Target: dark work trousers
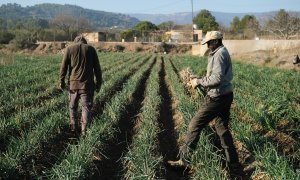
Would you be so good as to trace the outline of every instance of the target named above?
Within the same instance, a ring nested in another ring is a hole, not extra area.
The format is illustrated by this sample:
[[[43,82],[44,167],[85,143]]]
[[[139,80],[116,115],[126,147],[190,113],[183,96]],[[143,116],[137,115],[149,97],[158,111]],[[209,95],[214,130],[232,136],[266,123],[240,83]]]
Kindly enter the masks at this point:
[[[85,130],[87,126],[91,121],[91,113],[93,102],[93,91],[89,90],[69,90],[69,99],[70,119],[70,123],[71,125],[75,124],[76,126],[78,125],[77,112],[79,99],[82,107],[81,124],[82,129],[83,127]]]
[[[188,162],[190,162],[191,154],[195,149],[200,136],[201,130],[207,126],[209,122],[216,118],[216,125],[215,123],[216,132],[220,138],[222,147],[225,152],[227,163],[232,164],[238,163],[238,157],[231,133],[230,133],[228,125],[230,117],[230,109],[233,99],[233,92],[228,94],[213,98],[206,96],[204,101],[198,112],[196,114],[191,120],[189,124],[186,140],[184,145],[180,149],[180,158]]]

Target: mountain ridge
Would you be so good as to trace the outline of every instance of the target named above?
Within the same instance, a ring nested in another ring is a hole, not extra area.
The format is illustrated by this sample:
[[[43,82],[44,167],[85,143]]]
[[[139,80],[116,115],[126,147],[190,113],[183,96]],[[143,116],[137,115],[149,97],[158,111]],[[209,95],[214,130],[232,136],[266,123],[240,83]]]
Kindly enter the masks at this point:
[[[142,21],[146,20],[150,21],[155,24],[159,24],[162,22],[170,21],[174,21],[177,24],[191,24],[192,20],[192,12],[177,12],[179,13],[161,14],[151,14],[135,13],[127,14]],[[215,17],[217,22],[223,25],[229,27],[230,23],[235,16],[239,17],[240,19],[244,17],[246,15],[253,15],[257,18],[259,22],[263,24],[277,13],[276,11],[264,12],[258,12],[238,13],[232,13],[224,12],[210,11],[213,16]],[[300,11],[295,11],[297,12],[291,12],[296,15],[294,16],[300,17]],[[200,10],[194,12],[194,16],[196,16],[200,11]]]
[[[4,4],[0,6],[0,17],[8,19],[37,18],[43,19],[50,20],[61,14],[76,17],[83,17],[89,20],[92,25],[97,28],[109,27],[118,26],[128,28],[135,26],[139,21],[138,19],[130,16],[126,14],[116,13],[102,11],[87,9],[79,6],[67,4],[61,5],[62,4],[47,3],[37,4],[33,6],[29,6],[23,7],[17,3],[11,4],[13,3],[7,3],[9,4]]]
[[[126,14],[96,10],[88,9],[75,5],[67,4],[43,3],[30,6],[23,7],[16,3],[9,3],[0,5],[0,19],[7,18],[15,19],[30,18],[37,18],[50,20],[61,14],[68,15],[75,17],[83,17],[89,20],[92,26],[99,29],[104,28],[117,26],[123,28],[131,28],[135,26],[138,22],[146,20],[151,22],[157,25],[163,22],[169,21],[173,21],[177,24],[191,24],[192,20],[192,12],[182,12],[166,14],[150,14],[136,13]],[[254,15],[262,25],[276,14],[276,11],[264,12],[233,13],[224,12],[220,12],[210,11],[213,16],[215,17],[217,22],[226,27],[228,27],[235,16],[241,18],[246,15]],[[291,12],[296,15],[294,16],[300,17],[300,11]],[[194,15],[197,15],[200,11],[194,11]]]

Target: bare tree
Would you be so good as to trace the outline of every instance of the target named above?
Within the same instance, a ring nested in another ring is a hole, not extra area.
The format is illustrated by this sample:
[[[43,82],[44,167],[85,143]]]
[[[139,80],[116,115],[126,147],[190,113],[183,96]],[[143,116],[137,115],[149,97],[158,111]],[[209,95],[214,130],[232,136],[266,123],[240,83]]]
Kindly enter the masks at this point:
[[[265,29],[269,32],[281,39],[290,39],[291,37],[291,36],[295,35],[299,32],[300,28],[300,19],[297,17],[292,16],[283,9],[282,9],[270,20],[269,20],[267,24]]]
[[[77,20],[77,28],[76,28],[78,32],[78,33],[87,32],[85,31],[90,31],[92,28],[87,19],[83,17],[79,17]]]
[[[63,31],[69,36],[71,41],[72,39],[74,34],[75,34],[90,30],[91,28],[87,20],[83,17],[76,18],[76,17],[65,15],[58,15],[51,21],[51,25],[55,28]]]

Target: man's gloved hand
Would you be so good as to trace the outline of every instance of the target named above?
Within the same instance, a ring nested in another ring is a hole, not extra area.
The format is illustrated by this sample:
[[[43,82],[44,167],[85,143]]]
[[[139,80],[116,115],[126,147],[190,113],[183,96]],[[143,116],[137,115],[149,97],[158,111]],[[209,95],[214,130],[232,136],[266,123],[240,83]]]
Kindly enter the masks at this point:
[[[101,85],[97,84],[95,88],[95,91],[98,93],[100,91],[101,87]]]
[[[200,84],[197,78],[193,78],[195,79],[190,80],[189,84],[191,85],[189,86],[193,86],[191,87],[195,89],[199,84],[200,86]]]
[[[191,75],[190,78],[191,80],[197,78],[199,78],[199,76],[195,75]]]
[[[63,90],[66,88],[66,85],[64,81],[62,81],[59,86],[60,89]]]

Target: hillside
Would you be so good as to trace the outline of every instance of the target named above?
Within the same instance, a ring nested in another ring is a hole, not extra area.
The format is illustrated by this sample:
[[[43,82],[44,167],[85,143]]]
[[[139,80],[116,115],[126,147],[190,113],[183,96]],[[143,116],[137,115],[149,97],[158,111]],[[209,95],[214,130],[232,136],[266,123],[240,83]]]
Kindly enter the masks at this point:
[[[192,20],[192,13],[190,12],[178,12],[180,13],[166,14],[129,14],[129,15],[138,19],[142,21],[147,20],[152,22],[156,24],[160,24],[161,22],[172,21],[176,22],[178,24],[190,24]],[[246,13],[235,13],[217,12],[211,11],[211,14],[215,17],[217,22],[226,26],[229,26],[232,19],[236,16],[240,18],[240,20],[243,16],[248,15],[254,15],[262,24],[274,16],[276,12],[271,12],[251,13],[252,12]],[[300,17],[300,12],[292,12],[295,16]],[[195,17],[200,11],[196,11],[197,12],[193,12]]]
[[[97,28],[110,27],[116,26],[123,27],[133,27],[139,20],[128,15],[121,14],[102,11],[92,10],[83,8],[78,6],[66,4],[64,5],[46,3],[44,4],[39,4],[32,6],[23,7],[18,4],[12,4],[8,3],[10,4],[5,4],[0,7],[0,17],[3,19],[25,19],[36,18],[50,20],[61,14],[67,15],[75,17],[83,17],[89,20],[92,25]]]

